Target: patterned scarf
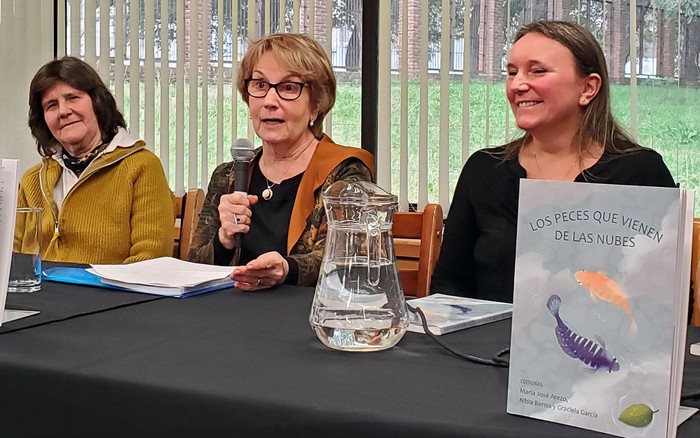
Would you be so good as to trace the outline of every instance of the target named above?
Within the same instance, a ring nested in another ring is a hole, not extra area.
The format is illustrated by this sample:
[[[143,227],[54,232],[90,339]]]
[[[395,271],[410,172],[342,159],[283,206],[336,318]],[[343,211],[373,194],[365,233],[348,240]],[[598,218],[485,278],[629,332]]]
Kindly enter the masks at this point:
[[[80,158],[74,157],[67,152],[64,147],[62,154],[63,161],[66,167],[75,173],[75,175],[79,177],[81,174],[87,167],[108,145],[108,143],[104,143],[95,147],[90,153],[85,156]]]

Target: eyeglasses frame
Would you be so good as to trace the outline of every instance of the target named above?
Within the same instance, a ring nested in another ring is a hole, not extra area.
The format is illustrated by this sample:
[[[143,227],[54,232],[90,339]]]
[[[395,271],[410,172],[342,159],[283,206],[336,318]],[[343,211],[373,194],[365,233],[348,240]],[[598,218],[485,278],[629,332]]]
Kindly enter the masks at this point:
[[[298,99],[303,93],[304,88],[310,86],[310,84],[306,82],[288,81],[283,81],[276,83],[271,83],[263,79],[250,78],[244,80],[245,88],[247,93],[249,97],[256,98],[262,98],[266,97],[270,90],[274,88],[280,99],[287,101],[293,101]],[[279,92],[277,88],[278,86],[287,83],[292,83],[300,86],[300,92],[296,97],[291,99],[283,97]],[[268,88],[264,95],[260,96],[256,96],[250,93],[249,89],[249,85],[251,81],[257,81],[264,82],[268,84]]]

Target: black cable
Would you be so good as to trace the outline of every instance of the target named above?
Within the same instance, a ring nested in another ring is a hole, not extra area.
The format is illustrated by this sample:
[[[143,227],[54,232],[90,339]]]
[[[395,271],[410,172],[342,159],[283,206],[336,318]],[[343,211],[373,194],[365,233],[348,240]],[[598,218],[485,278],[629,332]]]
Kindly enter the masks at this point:
[[[428,336],[439,345],[451,353],[461,358],[475,363],[492,366],[501,367],[509,367],[509,359],[502,357],[509,354],[509,347],[500,351],[491,359],[487,359],[467,354],[454,349],[445,343],[429,330],[426,318],[420,307],[414,308],[407,303],[407,307],[409,311],[418,315],[421,321],[422,328],[427,336]]]
[[[422,328],[427,336],[428,336],[439,345],[451,353],[461,358],[475,363],[492,366],[503,367],[509,367],[509,360],[503,356],[508,355],[511,349],[507,348],[500,351],[491,359],[487,359],[467,354],[454,349],[441,340],[440,338],[429,330],[426,317],[420,307],[414,309],[411,305],[407,304],[408,311],[418,315],[420,319]],[[682,394],[680,400],[682,401],[686,401],[700,398],[700,391],[697,391],[684,394]]]
[[[454,349],[441,340],[438,336],[431,332],[428,327],[425,315],[420,307],[414,308],[408,304],[407,305],[408,310],[413,313],[418,315],[420,319],[422,328],[427,336],[428,336],[439,345],[451,353],[461,358],[475,363],[492,366],[503,367],[509,367],[509,360],[502,357],[509,354],[509,348],[506,348],[500,351],[491,359],[487,359],[467,354]],[[697,391],[684,394],[682,394],[680,400],[682,401],[686,401],[700,398],[700,391]]]

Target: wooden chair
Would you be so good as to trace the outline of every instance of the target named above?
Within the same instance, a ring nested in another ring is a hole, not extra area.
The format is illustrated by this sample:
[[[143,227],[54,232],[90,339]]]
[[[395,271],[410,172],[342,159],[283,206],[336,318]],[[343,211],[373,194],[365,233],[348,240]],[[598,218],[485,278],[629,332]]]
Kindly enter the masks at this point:
[[[197,224],[204,200],[204,191],[201,189],[191,189],[185,194],[174,197],[173,205],[176,218],[174,232],[174,246],[173,257],[183,260],[187,260],[192,236]]]
[[[696,326],[700,326],[700,284],[697,282],[700,281],[699,271],[700,267],[699,265],[700,259],[700,218],[695,218],[693,225],[693,234],[691,268],[691,281],[692,291],[694,294],[694,308],[691,310],[693,315],[691,325]]]
[[[398,212],[394,215],[392,231],[395,251],[401,284],[405,295],[409,296],[422,297],[430,294],[430,283],[433,270],[438,258],[442,241],[443,219],[442,207],[438,204],[427,204],[422,212]]]

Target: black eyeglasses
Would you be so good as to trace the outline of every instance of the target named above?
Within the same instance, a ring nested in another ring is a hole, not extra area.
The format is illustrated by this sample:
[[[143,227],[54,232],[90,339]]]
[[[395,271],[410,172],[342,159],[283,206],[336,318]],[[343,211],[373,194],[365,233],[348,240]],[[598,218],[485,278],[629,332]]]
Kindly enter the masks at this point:
[[[245,82],[248,95],[257,98],[262,98],[266,96],[271,88],[274,88],[281,99],[290,101],[298,99],[307,83],[302,82],[286,81],[274,84],[261,79],[246,79]]]

